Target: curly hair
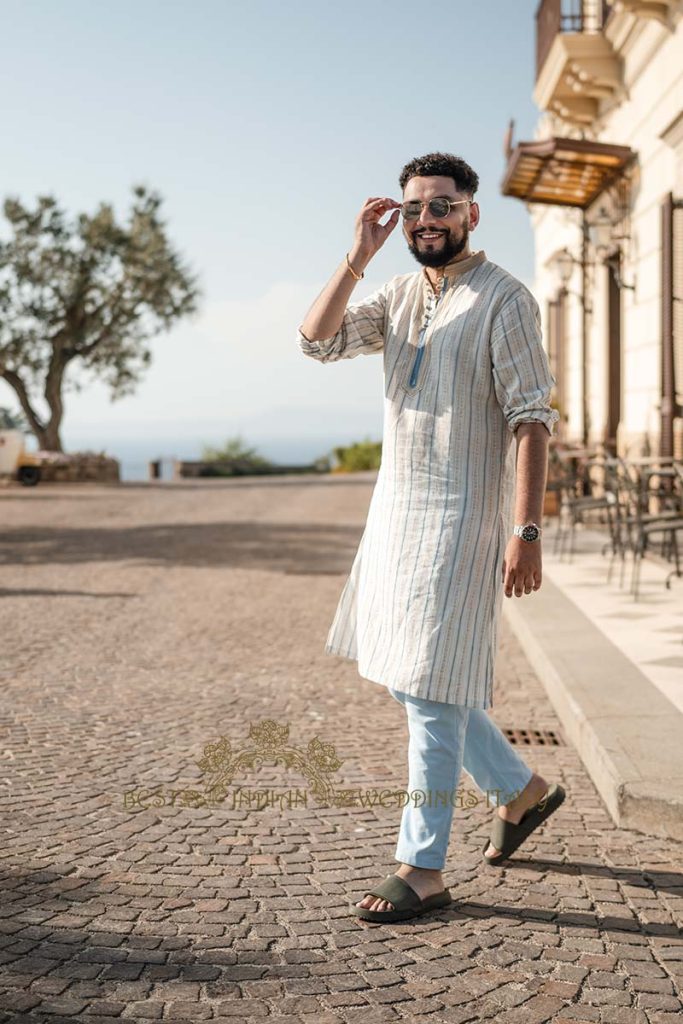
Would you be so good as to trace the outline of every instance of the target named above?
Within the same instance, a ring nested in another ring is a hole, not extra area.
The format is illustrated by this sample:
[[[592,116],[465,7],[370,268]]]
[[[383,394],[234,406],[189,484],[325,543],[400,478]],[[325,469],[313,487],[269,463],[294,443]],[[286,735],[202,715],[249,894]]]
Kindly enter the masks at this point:
[[[438,176],[451,177],[454,181],[457,189],[472,197],[477,190],[479,183],[478,174],[461,158],[452,154],[436,152],[413,159],[403,167],[399,177],[399,185],[403,191],[407,183],[414,176]]]

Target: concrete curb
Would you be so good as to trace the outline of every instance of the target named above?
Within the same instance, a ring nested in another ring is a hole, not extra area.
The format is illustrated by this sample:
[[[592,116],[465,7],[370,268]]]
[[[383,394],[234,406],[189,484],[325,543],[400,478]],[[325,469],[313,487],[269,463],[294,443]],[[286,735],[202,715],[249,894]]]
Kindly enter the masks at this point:
[[[683,841],[683,715],[546,575],[538,595],[503,598],[503,612],[546,690],[565,732],[577,751],[617,826]]]

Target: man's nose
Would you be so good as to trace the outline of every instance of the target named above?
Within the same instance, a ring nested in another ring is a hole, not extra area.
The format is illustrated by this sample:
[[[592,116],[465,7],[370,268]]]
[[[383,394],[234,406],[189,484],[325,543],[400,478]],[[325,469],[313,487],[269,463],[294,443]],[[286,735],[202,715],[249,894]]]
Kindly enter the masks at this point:
[[[428,204],[426,204],[422,207],[418,223],[423,226],[434,226],[438,224],[438,219],[430,212]]]

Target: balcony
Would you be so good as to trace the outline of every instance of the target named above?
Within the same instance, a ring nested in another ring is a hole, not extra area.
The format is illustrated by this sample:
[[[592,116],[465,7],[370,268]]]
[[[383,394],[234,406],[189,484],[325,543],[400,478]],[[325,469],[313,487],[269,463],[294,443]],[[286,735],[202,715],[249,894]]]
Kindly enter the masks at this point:
[[[574,33],[589,34],[600,33],[607,19],[610,9],[606,0],[542,0],[536,12],[537,31],[536,36],[536,79],[538,79],[549,52],[556,37],[561,33]]]
[[[598,116],[602,101],[611,98],[621,90],[621,63],[602,31],[612,7],[604,0],[542,0],[537,10],[537,65],[534,98],[539,108],[555,114],[569,125],[585,128],[591,126]]]
[[[671,17],[676,7],[676,0],[612,0],[612,9],[617,13],[624,12],[633,14],[641,18],[655,19],[666,27],[671,29]]]

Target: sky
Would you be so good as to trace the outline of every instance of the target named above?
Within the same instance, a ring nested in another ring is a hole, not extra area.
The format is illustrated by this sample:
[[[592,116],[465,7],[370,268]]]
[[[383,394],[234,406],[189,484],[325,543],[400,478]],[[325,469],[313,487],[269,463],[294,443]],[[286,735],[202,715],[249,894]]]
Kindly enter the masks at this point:
[[[153,360],[133,395],[111,402],[107,388],[88,377],[81,392],[67,391],[62,434],[66,450],[103,450],[129,461],[163,456],[198,457],[203,444],[219,445],[235,435],[275,462],[308,461],[336,446],[367,438],[382,440],[383,390],[381,354],[323,364],[302,355],[296,344],[296,330],[308,307],[352,244],[355,217],[367,195],[401,197],[396,178],[409,159],[439,149],[462,155],[479,173],[481,221],[470,243],[528,284],[533,276],[533,237],[525,205],[500,194],[506,126],[514,118],[516,140],[533,138],[538,112],[533,103],[535,0],[486,0],[427,8],[402,0],[320,4],[318,0],[249,0],[118,0],[114,5],[81,0],[0,0],[0,107],[2,119],[1,193],[33,205],[38,195],[52,194],[68,213],[92,212],[106,200],[124,220],[137,182],[159,191],[170,241],[200,280],[199,312],[151,341]],[[418,269],[398,228],[367,269],[353,296],[360,299],[393,275]],[[12,390],[0,379],[0,406],[18,407]]]

